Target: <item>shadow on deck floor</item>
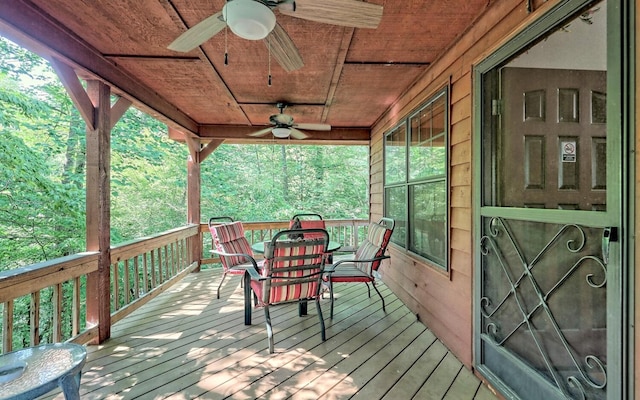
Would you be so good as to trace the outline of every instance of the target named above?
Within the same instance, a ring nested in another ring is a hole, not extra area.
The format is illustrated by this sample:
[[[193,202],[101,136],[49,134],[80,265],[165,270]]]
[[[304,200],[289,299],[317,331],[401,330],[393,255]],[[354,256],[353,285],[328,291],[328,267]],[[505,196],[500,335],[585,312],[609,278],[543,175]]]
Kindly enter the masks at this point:
[[[87,362],[83,370],[80,393],[82,399],[316,399],[422,399],[481,400],[498,398],[452,355],[445,347],[382,283],[379,287],[387,304],[385,314],[377,295],[368,299],[366,285],[336,284],[336,306],[334,320],[329,320],[329,299],[321,300],[327,330],[327,341],[321,341],[315,307],[309,307],[309,316],[298,317],[296,305],[277,306],[271,309],[276,350],[275,354],[269,355],[263,311],[254,309],[252,326],[243,325],[243,300],[239,277],[227,278],[218,301],[214,293],[222,273],[217,269],[192,274],[114,326],[111,339],[99,346],[89,346]],[[64,397],[60,394],[52,393],[58,400]]]

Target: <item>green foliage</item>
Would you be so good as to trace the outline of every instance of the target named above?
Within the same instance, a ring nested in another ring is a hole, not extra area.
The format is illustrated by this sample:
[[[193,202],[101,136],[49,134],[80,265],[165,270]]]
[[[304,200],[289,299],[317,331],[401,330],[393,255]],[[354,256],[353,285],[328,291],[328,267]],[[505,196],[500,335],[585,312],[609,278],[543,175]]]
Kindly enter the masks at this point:
[[[0,37],[0,194],[0,270],[80,252],[85,250],[85,196],[86,128],[79,114],[47,62]],[[222,145],[202,163],[201,208],[203,221],[214,215],[231,215],[241,221],[287,220],[297,212],[318,212],[326,218],[366,218],[368,211],[367,187],[368,177],[368,155],[366,147],[339,146]],[[157,233],[183,225],[186,220],[186,171],[188,151],[186,145],[168,139],[166,125],[131,107],[111,131],[111,237],[114,244]]]
[[[0,37],[0,272],[22,266],[85,251],[85,192],[86,136],[84,123],[63,87],[46,61]],[[214,215],[230,215],[238,220],[251,221],[286,220],[297,212],[318,212],[326,218],[367,218],[368,151],[366,147],[329,146],[221,145],[201,166],[202,221]],[[186,173],[188,151],[186,145],[168,139],[166,125],[131,107],[124,115],[111,132],[111,237],[113,245],[184,225],[186,221]],[[14,348],[30,345],[30,295],[14,300]],[[52,288],[40,291],[40,340],[50,343],[53,321]],[[71,307],[63,307],[63,338],[70,338]],[[63,283],[64,305],[72,299],[72,282]],[[86,291],[86,281],[82,277],[81,292]]]
[[[254,221],[287,220],[294,214],[303,211],[320,213],[326,218],[365,218],[368,214],[367,192],[368,178],[368,155],[366,147],[340,146],[222,145],[202,164],[202,195],[201,210],[203,219],[217,215],[229,215],[239,220]]]

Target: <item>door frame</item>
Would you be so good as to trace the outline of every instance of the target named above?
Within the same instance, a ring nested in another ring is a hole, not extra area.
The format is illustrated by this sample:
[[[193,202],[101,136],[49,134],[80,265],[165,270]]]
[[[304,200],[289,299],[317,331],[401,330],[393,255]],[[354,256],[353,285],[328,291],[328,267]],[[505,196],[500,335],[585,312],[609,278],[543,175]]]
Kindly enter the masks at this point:
[[[635,354],[633,322],[634,318],[634,259],[633,224],[636,188],[634,171],[635,113],[635,2],[607,0],[607,132],[614,132],[621,140],[609,140],[614,134],[607,134],[608,155],[617,155],[615,159],[607,156],[607,204],[612,205],[620,201],[620,210],[617,223],[620,240],[611,247],[611,264],[619,266],[607,276],[607,311],[607,372],[608,380],[607,395],[608,399],[634,398],[634,366]],[[482,217],[499,211],[503,218],[517,218],[523,210],[493,207],[482,207],[483,160],[482,156],[483,132],[489,122],[485,121],[488,106],[483,93],[485,75],[542,36],[575,11],[595,2],[586,0],[561,0],[548,11],[509,39],[490,55],[476,64],[473,70],[473,136],[473,244],[474,278],[473,309],[473,363],[475,368],[503,394],[509,394],[510,390],[494,380],[490,371],[483,367],[481,355],[479,296],[481,292],[481,255],[478,241],[482,234]],[[604,226],[610,225],[609,215],[594,219],[591,212],[570,211],[576,224]],[[557,215],[546,210],[527,209],[528,218],[544,222],[554,223]],[[614,188],[610,185],[616,182],[620,182]]]

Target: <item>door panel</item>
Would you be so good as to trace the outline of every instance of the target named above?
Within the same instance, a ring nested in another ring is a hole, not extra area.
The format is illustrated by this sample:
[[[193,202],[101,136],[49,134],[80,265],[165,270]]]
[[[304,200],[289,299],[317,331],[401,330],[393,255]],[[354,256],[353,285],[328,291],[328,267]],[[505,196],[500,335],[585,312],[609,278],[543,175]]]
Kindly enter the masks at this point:
[[[606,72],[600,71],[518,68],[503,68],[501,79],[504,103],[503,121],[505,134],[503,140],[499,182],[501,199],[500,206],[578,210],[604,210],[606,206],[606,117],[602,116],[606,101]]]
[[[482,296],[480,300],[481,332],[486,365],[503,380],[517,386],[544,386],[549,391],[547,398],[582,398],[595,399],[606,398],[606,292],[607,268],[601,257],[602,228],[592,228],[571,224],[552,224],[492,217],[483,219],[485,233],[480,240],[483,273]],[[517,394],[522,398],[540,399],[539,391],[524,391]],[[536,380],[546,381],[546,384],[534,384]]]

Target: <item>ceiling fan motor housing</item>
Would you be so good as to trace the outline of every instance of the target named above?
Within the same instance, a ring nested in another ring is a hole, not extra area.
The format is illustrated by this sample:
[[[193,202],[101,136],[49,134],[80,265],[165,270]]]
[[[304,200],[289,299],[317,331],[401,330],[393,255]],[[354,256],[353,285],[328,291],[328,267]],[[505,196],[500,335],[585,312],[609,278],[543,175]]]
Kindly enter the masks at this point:
[[[235,0],[227,2],[223,8],[223,17],[229,27],[234,34],[242,38],[249,40],[260,40],[265,38],[273,29],[276,23],[276,18],[272,10],[267,6],[261,2],[253,0]]]

